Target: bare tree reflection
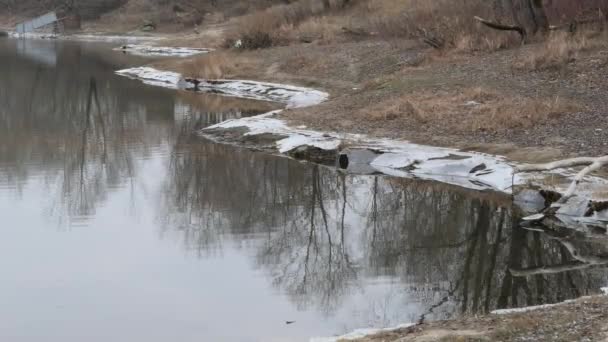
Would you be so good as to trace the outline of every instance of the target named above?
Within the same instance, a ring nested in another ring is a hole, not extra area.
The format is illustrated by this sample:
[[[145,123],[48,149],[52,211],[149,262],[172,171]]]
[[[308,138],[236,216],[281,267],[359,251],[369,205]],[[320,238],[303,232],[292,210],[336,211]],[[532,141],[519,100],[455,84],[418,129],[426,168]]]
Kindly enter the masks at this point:
[[[53,45],[53,52],[62,55],[57,64],[50,67],[33,60],[14,55],[15,51],[8,46],[0,56],[0,143],[2,150],[0,157],[0,169],[3,176],[3,183],[10,185],[19,191],[35,176],[42,175],[48,188],[49,195],[54,198],[52,210],[60,219],[83,218],[93,215],[96,209],[106,198],[109,191],[134,178],[138,156],[145,155],[153,146],[158,145],[157,137],[143,134],[144,123],[157,103],[148,104],[143,99],[156,91],[148,89],[130,91],[130,83],[118,82],[111,72],[115,67],[94,53],[90,55],[79,46]],[[163,105],[173,109],[172,97],[152,96],[163,99]],[[47,42],[28,41],[27,44],[52,44]],[[2,44],[13,44],[13,40],[7,40]]]
[[[172,175],[166,189],[168,195],[165,215],[169,218],[186,217],[186,225],[205,239],[195,238],[190,242],[203,252],[220,248],[216,242],[227,238],[255,250],[257,265],[265,272],[274,286],[283,291],[301,308],[315,307],[328,315],[339,309],[345,300],[356,293],[363,293],[373,279],[397,279],[402,292],[395,294],[401,300],[419,303],[418,319],[448,318],[465,313],[479,313],[499,308],[552,302],[598,290],[606,280],[606,272],[583,272],[571,269],[563,274],[537,272],[530,276],[514,276],[513,269],[551,264],[549,260],[564,258],[564,247],[551,235],[521,229],[511,207],[510,198],[499,194],[474,192],[447,185],[421,181],[367,176],[350,176],[316,165],[304,164],[207,143],[189,135],[176,150],[172,163]]]

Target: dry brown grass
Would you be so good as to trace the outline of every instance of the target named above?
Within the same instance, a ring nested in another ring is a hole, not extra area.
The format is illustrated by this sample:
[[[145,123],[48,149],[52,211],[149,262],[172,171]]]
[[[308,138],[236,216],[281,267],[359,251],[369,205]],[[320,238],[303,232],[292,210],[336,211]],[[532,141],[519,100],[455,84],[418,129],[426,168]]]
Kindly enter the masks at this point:
[[[516,34],[512,34],[490,30],[483,28],[471,18],[475,15],[484,16],[491,16],[492,9],[488,1],[477,0],[465,1],[443,0],[405,0],[401,1],[383,0],[370,0],[367,5],[367,12],[375,14],[368,17],[368,27],[383,37],[433,38],[443,43],[443,49],[463,51],[488,50],[493,51],[518,44],[518,38]]]
[[[533,98],[520,96],[502,95],[495,91],[479,88],[470,88],[457,93],[450,93],[418,92],[389,99],[378,104],[360,110],[354,115],[359,118],[372,121],[413,120],[421,124],[438,124],[445,123],[453,126],[454,130],[462,132],[479,130],[486,131],[495,131],[507,128],[527,128],[567,113],[579,110],[580,106],[561,98]]]
[[[228,71],[234,68],[231,58],[225,54],[210,53],[195,59],[194,59],[184,64],[181,71],[182,74],[191,77],[203,79],[217,79],[224,78]]]
[[[323,0],[299,0],[288,4],[279,5],[235,19],[235,29],[227,34],[227,46],[231,46],[240,39],[243,47],[253,49],[289,44],[293,42],[310,42],[315,41],[323,43],[333,42],[339,37],[346,40],[368,37],[419,39],[432,38],[442,42],[443,49],[460,51],[497,50],[519,44],[518,34],[498,32],[482,27],[472,19],[473,15],[489,16],[492,9],[485,0],[460,1],[450,0],[385,0],[351,1],[347,7],[342,0],[332,0],[330,8],[323,7]]]
[[[536,70],[559,69],[574,61],[580,52],[589,46],[587,38],[583,35],[575,35],[565,32],[559,32],[551,35],[548,39],[533,50],[526,54],[514,64],[517,69]]]
[[[213,52],[195,57],[191,59],[172,59],[156,62],[151,65],[155,67],[164,70],[170,70],[178,72],[187,77],[206,79],[233,78],[243,74],[250,73],[252,69],[258,68],[260,64],[244,55],[227,51]]]
[[[326,6],[323,0],[298,0],[288,4],[284,4],[275,6],[243,16],[234,20],[235,24],[235,28],[227,33],[226,40],[227,46],[232,46],[236,41],[240,40],[242,44],[241,47],[247,49],[265,48],[277,45],[283,45],[287,44],[294,39],[301,23],[313,17],[318,17],[326,15],[335,10],[346,8],[346,2],[343,0],[329,0],[329,7]],[[314,28],[315,34],[323,31],[323,27],[327,27],[327,22],[315,22],[313,21],[302,27],[302,30],[309,31]],[[315,24],[322,24],[318,30]]]
[[[588,30],[573,34],[566,32],[554,32],[542,43],[536,46],[531,50],[523,54],[521,58],[514,62],[514,67],[518,69],[535,71],[548,70],[557,70],[562,69],[578,59],[580,53],[600,47],[605,47],[608,36],[604,32],[597,30]]]

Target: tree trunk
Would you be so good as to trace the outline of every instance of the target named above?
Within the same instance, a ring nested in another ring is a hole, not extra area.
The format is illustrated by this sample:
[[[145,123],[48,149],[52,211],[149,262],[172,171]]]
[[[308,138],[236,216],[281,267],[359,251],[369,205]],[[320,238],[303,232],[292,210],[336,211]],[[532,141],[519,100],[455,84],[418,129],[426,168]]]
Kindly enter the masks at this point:
[[[506,24],[515,25],[525,29],[526,32],[533,34],[540,31],[546,31],[549,27],[548,21],[544,6],[543,0],[494,0],[494,10],[498,21]]]

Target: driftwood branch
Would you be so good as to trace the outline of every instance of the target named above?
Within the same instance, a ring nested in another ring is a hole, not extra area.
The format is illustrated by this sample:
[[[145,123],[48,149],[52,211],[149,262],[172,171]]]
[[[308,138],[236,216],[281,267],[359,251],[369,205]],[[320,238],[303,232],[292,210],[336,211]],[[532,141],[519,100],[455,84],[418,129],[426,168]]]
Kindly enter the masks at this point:
[[[590,173],[598,170],[608,164],[608,156],[594,158],[590,157],[584,157],[568,159],[553,162],[544,164],[532,164],[522,165],[515,168],[515,172],[531,172],[548,171],[561,168],[565,168],[579,166],[587,166],[577,174],[562,198],[557,202],[562,204],[572,197],[573,197],[579,183]]]
[[[517,32],[520,36],[523,44],[525,42],[527,37],[527,33],[525,29],[522,27],[514,25],[508,25],[496,22],[493,22],[482,18],[475,15],[474,19],[486,26],[493,29],[504,31],[513,31]]]

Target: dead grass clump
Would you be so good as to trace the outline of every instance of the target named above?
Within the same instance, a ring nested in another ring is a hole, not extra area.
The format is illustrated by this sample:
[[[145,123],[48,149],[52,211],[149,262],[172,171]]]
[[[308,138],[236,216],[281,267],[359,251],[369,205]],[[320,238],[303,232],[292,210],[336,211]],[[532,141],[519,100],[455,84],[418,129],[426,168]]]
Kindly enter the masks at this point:
[[[377,106],[373,106],[369,109],[365,109],[358,115],[365,117],[371,121],[390,121],[407,118],[412,118],[421,123],[426,123],[427,119],[414,105],[409,99],[404,97],[405,98],[398,98],[388,102],[385,102]]]
[[[205,79],[213,79],[226,78],[245,77],[242,75],[252,73],[259,68],[259,62],[256,60],[241,54],[226,52],[212,52],[189,60],[182,61],[177,64],[169,60],[167,66],[160,62],[155,65],[168,70],[173,70],[182,74],[187,77],[191,77]]]
[[[339,17],[333,16],[331,17],[314,17],[306,20],[292,30],[292,36],[289,38],[293,41],[308,42],[316,41],[322,44],[330,43],[335,41],[337,35],[345,25],[344,22],[344,17]]]
[[[550,99],[517,97],[510,97],[489,103],[476,110],[470,112],[477,118],[471,122],[473,130],[495,131],[504,128],[529,128],[535,125],[547,122],[551,120],[559,119],[562,115],[580,110],[580,106],[560,98]]]
[[[355,118],[372,121],[401,121],[405,124],[423,124],[449,126],[459,132],[484,131],[498,131],[504,129],[525,129],[544,122],[558,118],[564,114],[580,110],[579,106],[558,97],[553,99],[503,95],[495,91],[482,88],[470,88],[457,94],[451,93],[418,92],[386,100],[370,107],[361,109],[355,113]]]
[[[298,0],[290,3],[278,5],[240,17],[235,19],[236,23],[236,28],[227,34],[226,41],[226,46],[233,46],[238,42],[237,46],[244,49],[253,49],[266,48],[271,46],[287,44],[293,36],[290,32],[307,19],[328,14],[335,10],[344,8],[353,0]]]
[[[532,51],[524,55],[523,59],[517,61],[515,67],[519,69],[531,70],[540,71],[538,70],[560,69],[575,61],[579,53],[590,46],[588,38],[583,34],[579,34],[573,35],[566,32],[559,32],[551,35],[545,42],[541,44]]]
[[[155,62],[150,65],[153,67],[162,70],[170,70],[181,74],[188,78],[214,79],[223,78],[258,78],[261,71],[261,61],[253,57],[238,53],[227,51],[218,52],[218,50],[189,59],[166,59]]]
[[[205,55],[184,63],[181,68],[182,74],[191,77],[205,79],[217,79],[225,77],[226,71],[232,67],[232,66],[229,58],[221,54],[210,53]]]

